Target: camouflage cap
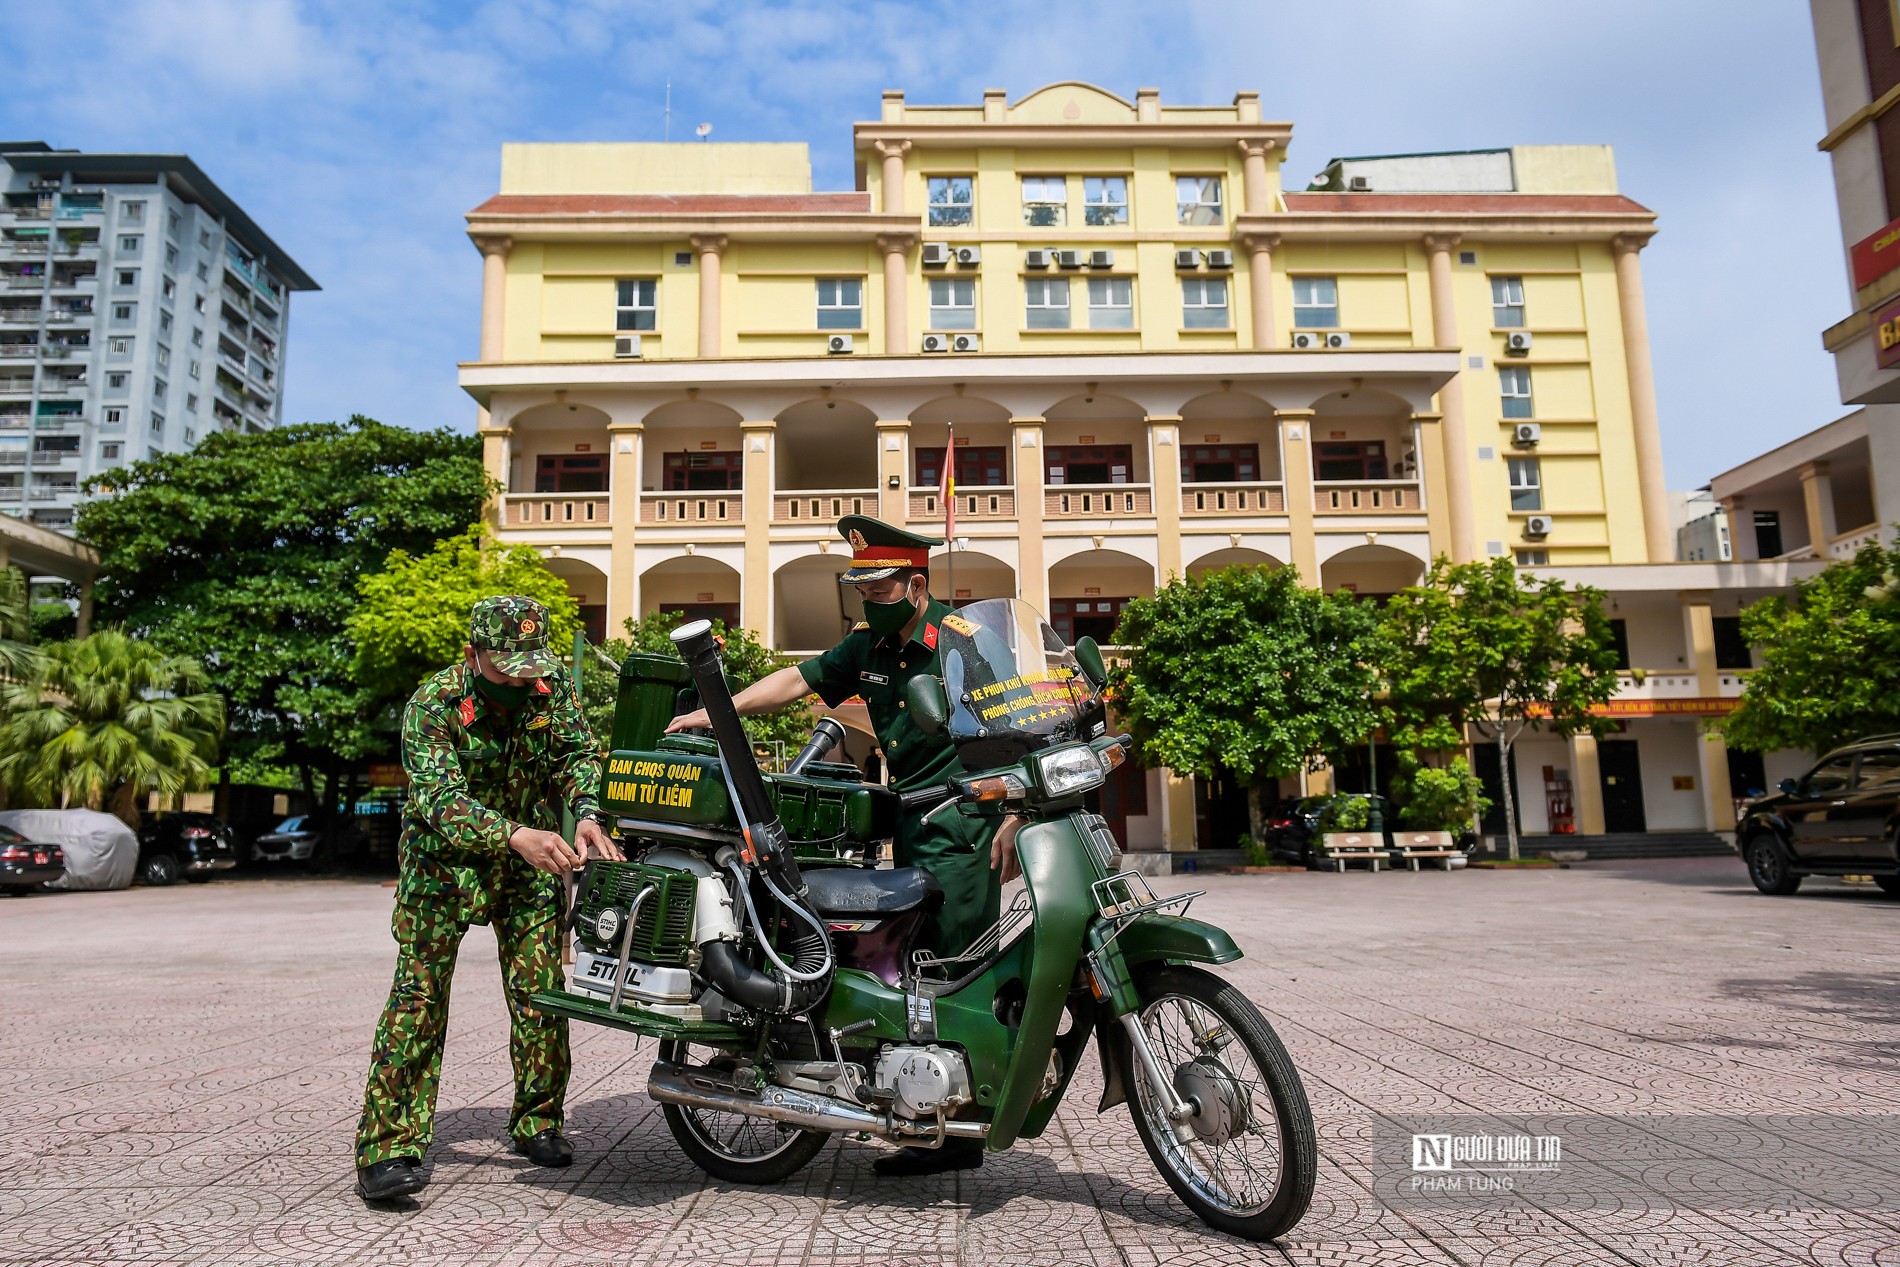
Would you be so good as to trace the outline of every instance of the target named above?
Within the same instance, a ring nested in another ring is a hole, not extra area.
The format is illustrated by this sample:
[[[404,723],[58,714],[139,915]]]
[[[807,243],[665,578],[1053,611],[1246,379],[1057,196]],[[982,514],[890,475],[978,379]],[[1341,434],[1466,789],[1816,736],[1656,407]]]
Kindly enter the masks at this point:
[[[537,601],[523,595],[501,595],[478,600],[472,607],[469,643],[474,649],[492,651],[495,670],[512,677],[539,677],[555,672],[559,662],[548,650],[549,621],[545,608]]]

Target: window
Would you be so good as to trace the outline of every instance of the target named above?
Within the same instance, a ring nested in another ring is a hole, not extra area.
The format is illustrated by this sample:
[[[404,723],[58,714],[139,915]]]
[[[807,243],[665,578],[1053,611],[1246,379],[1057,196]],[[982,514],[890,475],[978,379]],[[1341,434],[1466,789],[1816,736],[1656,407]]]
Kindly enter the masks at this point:
[[[1189,329],[1223,329],[1229,326],[1227,283],[1225,278],[1183,278],[1183,327]]]
[[[1811,795],[1820,795],[1847,790],[1850,785],[1854,755],[1850,753],[1827,761],[1813,770],[1803,782],[1804,789]]]
[[[178,251],[176,246],[168,243],[165,248],[165,266],[168,268],[175,268],[178,261]]]
[[[186,401],[186,411],[195,413],[199,407],[199,399],[197,395],[188,393]]]
[[[1062,176],[1023,176],[1022,181],[1022,197],[1024,224],[1031,227],[1052,227],[1065,225],[1067,197],[1066,178]]]
[[[103,421],[105,425],[112,426],[124,425],[125,419],[125,409],[121,407],[106,407],[103,412]]]
[[[617,283],[616,329],[624,331],[651,331],[656,329],[657,303],[657,281],[653,279],[621,279]]]
[[[119,238],[118,249],[120,254],[138,254],[142,249],[142,235],[123,235]]]
[[[155,400],[162,402],[165,398],[168,390],[168,384],[163,378],[154,378],[153,396]]]
[[[1631,669],[1632,662],[1630,653],[1628,633],[1628,622],[1623,619],[1612,619],[1608,621],[1611,646],[1614,656],[1614,668],[1621,670]]]
[[[143,223],[145,207],[144,200],[132,200],[121,203],[121,222],[127,224],[138,224]]]
[[[956,488],[960,491],[1006,485],[1006,446],[958,445],[955,449],[953,474]],[[918,448],[915,457],[915,486],[919,488],[940,488],[945,451],[944,447]]]
[[[1313,443],[1314,478],[1323,481],[1355,481],[1382,480],[1389,477],[1384,441],[1323,441]]]
[[[1754,667],[1751,648],[1742,635],[1740,616],[1717,616],[1712,619],[1713,628],[1715,661],[1717,669],[1744,670]]]
[[[76,435],[36,436],[34,443],[34,452],[45,453],[58,453],[77,452],[80,447],[80,437]]]
[[[1129,483],[1132,466],[1132,445],[1057,445],[1046,448],[1046,481],[1052,485],[1100,485]]]
[[[823,330],[857,330],[863,328],[862,280],[855,278],[825,279],[817,279],[817,328]]]
[[[1492,277],[1491,284],[1495,328],[1522,328],[1525,324],[1524,294],[1521,277]]]
[[[1026,328],[1031,329],[1070,329],[1069,300],[1069,278],[1029,278],[1025,280],[1026,304]]]
[[[1222,184],[1220,176],[1176,176],[1178,224],[1196,226],[1218,226],[1224,223],[1222,207]]]
[[[1212,483],[1257,482],[1259,478],[1258,444],[1185,444],[1181,446],[1181,470],[1183,483]]]
[[[932,278],[929,283],[929,328],[933,330],[971,330],[976,329],[975,280],[967,278]]]
[[[110,355],[114,357],[125,357],[131,354],[132,341],[131,337],[113,337],[108,340],[108,350]]]
[[[196,432],[194,428],[190,427],[186,427],[184,431],[184,440],[187,445],[195,443]]]
[[[155,357],[157,365],[161,368],[169,367],[169,348],[162,344],[156,346]]]
[[[741,451],[670,452],[664,455],[665,488],[669,491],[737,491],[743,489],[743,456]]]
[[[133,320],[135,305],[128,303],[113,304],[112,314],[113,320],[123,322]]]
[[[115,274],[116,285],[120,288],[125,289],[136,288],[138,284],[138,269],[118,269]]]
[[[161,289],[162,297],[169,300],[175,298],[176,292],[176,284],[173,278],[166,276],[162,278]]]
[[[1127,183],[1125,177],[1085,177],[1084,182],[1085,224],[1090,227],[1100,227],[1128,224]]]
[[[1507,459],[1511,504],[1511,511],[1538,511],[1543,509],[1540,460],[1536,458],[1514,458]]]
[[[201,315],[206,312],[206,301],[204,296],[200,294],[194,297],[194,311]]]
[[[195,346],[202,346],[203,342],[203,328],[193,328],[191,335],[191,343]]]
[[[1088,278],[1089,329],[1133,329],[1132,279],[1119,277]]]
[[[152,434],[158,435],[162,435],[164,429],[165,421],[164,417],[161,413],[153,412],[150,416],[150,430]]]
[[[197,276],[200,281],[208,281],[208,264],[204,261],[200,261],[196,266],[196,272]]]
[[[1515,550],[1515,561],[1517,567],[1534,567],[1549,566],[1549,553],[1547,549],[1536,548]]]
[[[172,314],[168,311],[161,310],[159,321],[159,329],[161,333],[170,333],[173,325],[173,321]]]
[[[123,446],[121,441],[101,443],[100,450],[100,460],[105,461],[115,461],[120,458]]]
[[[1079,599],[1057,598],[1051,600],[1051,625],[1065,641],[1070,643],[1084,636],[1094,637],[1102,645],[1113,645],[1114,632],[1122,610],[1130,600],[1126,597],[1091,597]]]
[[[1534,415],[1531,391],[1530,370],[1522,365],[1499,368],[1502,415],[1504,419],[1529,419]]]
[[[212,235],[208,229],[201,229],[199,236],[199,244],[201,248],[208,249],[212,246]]]
[[[129,377],[127,372],[121,371],[108,371],[105,376],[105,383],[108,390],[121,391],[126,389]]]
[[[193,380],[200,378],[201,372],[201,364],[199,360],[194,359],[189,362],[188,370],[188,374]]]
[[[1892,748],[1879,748],[1861,752],[1857,774],[1857,787],[1881,786],[1900,780],[1900,751]]]
[[[1294,324],[1297,328],[1324,329],[1336,328],[1339,323],[1336,278],[1297,276],[1292,279],[1293,294]]]
[[[168,231],[173,234],[176,234],[181,224],[181,217],[179,213],[175,208],[168,210]]]
[[[928,211],[927,222],[930,227],[958,227],[971,225],[973,221],[973,181],[971,176],[928,177],[927,183]]]
[[[537,492],[602,492],[607,490],[606,458],[600,455],[560,455],[538,457],[535,483]]]

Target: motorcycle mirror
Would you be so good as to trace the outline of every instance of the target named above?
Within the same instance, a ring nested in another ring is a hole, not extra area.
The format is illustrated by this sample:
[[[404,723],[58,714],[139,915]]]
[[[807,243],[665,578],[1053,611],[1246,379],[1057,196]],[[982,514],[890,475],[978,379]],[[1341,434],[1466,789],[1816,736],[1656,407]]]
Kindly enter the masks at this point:
[[[1100,648],[1093,638],[1085,635],[1074,644],[1073,652],[1079,668],[1088,681],[1092,691],[1098,693],[1106,687],[1108,678],[1106,667]]]
[[[947,693],[943,681],[935,676],[920,675],[911,679],[906,686],[906,702],[913,723],[927,735],[935,736],[942,733],[948,717],[949,705]]]

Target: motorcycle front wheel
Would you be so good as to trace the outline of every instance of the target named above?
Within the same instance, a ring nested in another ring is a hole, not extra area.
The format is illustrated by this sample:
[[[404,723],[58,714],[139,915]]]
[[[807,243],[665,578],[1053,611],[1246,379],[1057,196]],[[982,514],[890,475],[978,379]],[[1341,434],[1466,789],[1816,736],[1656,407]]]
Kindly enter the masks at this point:
[[[1145,1148],[1170,1187],[1208,1226],[1252,1240],[1270,1240],[1290,1230],[1306,1212],[1313,1194],[1317,1168],[1316,1134],[1303,1086],[1288,1053],[1258,1008],[1236,987],[1206,971],[1186,966],[1148,965],[1136,973],[1140,1023],[1164,1073],[1172,1079],[1177,1094],[1195,1110],[1180,1138],[1141,1061],[1127,1050],[1132,1115]]]
[[[831,1138],[827,1132],[805,1130],[767,1119],[734,1112],[713,1111],[668,1103],[661,1105],[669,1130],[686,1156],[708,1174],[725,1181],[749,1185],[779,1184],[808,1164]],[[701,1064],[717,1061],[721,1054],[715,1049],[693,1046],[681,1040],[664,1040],[658,1046],[659,1060],[682,1065]]]

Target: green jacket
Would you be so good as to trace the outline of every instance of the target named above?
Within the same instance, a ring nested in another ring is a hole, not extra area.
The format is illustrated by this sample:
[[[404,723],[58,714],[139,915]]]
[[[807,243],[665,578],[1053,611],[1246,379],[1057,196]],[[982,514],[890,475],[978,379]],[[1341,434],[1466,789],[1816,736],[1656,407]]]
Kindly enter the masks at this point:
[[[900,645],[886,642],[861,623],[833,648],[798,665],[807,685],[834,709],[855,695],[862,698],[887,761],[890,786],[900,791],[912,790],[964,772],[946,735],[928,736],[909,719],[904,687],[912,677],[941,674],[936,647],[941,621],[953,613],[946,604],[932,598],[908,641]]]
[[[485,922],[504,868],[514,856],[507,842],[517,826],[559,831],[564,806],[576,816],[598,809],[599,755],[570,678],[563,672],[539,679],[540,686],[518,710],[499,710],[476,691],[466,664],[456,664],[428,678],[405,707],[402,729],[402,760],[412,786],[402,814],[400,899],[454,900],[471,923]],[[555,878],[545,875],[551,896]]]

